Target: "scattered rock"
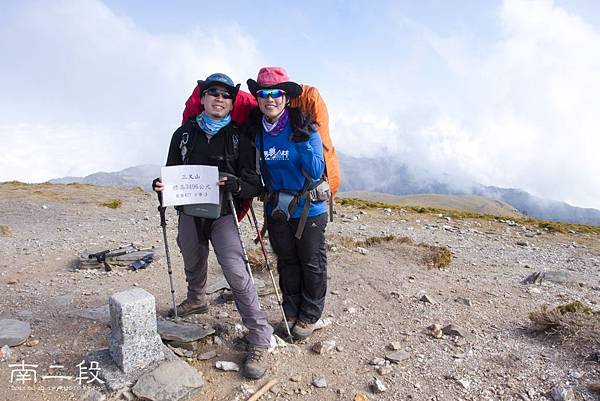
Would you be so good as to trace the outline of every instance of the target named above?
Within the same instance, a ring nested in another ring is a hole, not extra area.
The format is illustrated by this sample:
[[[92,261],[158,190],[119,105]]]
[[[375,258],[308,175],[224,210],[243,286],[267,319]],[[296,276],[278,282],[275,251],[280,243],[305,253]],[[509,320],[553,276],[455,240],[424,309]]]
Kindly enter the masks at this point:
[[[356,394],[354,398],[354,401],[369,401],[369,399],[366,394],[360,392]]]
[[[571,401],[575,400],[575,396],[573,390],[570,388],[565,388],[561,386],[555,386],[550,392],[551,397],[555,401]]]
[[[317,388],[326,388],[327,386],[327,382],[325,378],[321,377],[322,378],[317,378],[312,381],[312,385]]]
[[[463,388],[467,390],[469,389],[471,384],[470,380],[464,379],[457,379],[457,381]]]
[[[393,372],[393,370],[392,366],[386,365],[384,366],[380,366],[376,368],[377,373],[378,373],[383,376],[386,375],[387,375]]]
[[[333,323],[333,319],[331,318],[320,318],[315,324],[314,330],[319,330],[329,326]]]
[[[434,302],[432,298],[428,295],[427,294],[423,294],[420,298],[420,301],[425,302],[423,303],[433,304]]]
[[[466,337],[466,334],[464,330],[458,326],[451,324],[442,328],[442,333],[446,335],[450,335],[460,337]]]
[[[177,356],[184,357],[188,358],[193,356],[193,352],[192,351],[181,348],[170,346],[172,345],[167,345]]]
[[[409,352],[401,351],[397,351],[386,355],[385,358],[391,362],[395,363],[399,363],[410,358],[411,354]]]
[[[95,388],[90,388],[83,393],[80,398],[80,401],[104,401],[106,398],[106,396]]]
[[[302,379],[300,375],[295,375],[291,377],[290,376],[290,380],[293,382],[300,382]]]
[[[157,327],[160,337],[165,341],[191,342],[199,340],[215,333],[215,330],[211,327],[205,327],[195,324],[180,322],[174,322],[169,320],[159,319],[157,321]]]
[[[528,246],[528,243],[525,241],[518,241],[515,243],[519,246],[526,247]]]
[[[11,319],[2,319],[0,322],[0,346],[7,345],[11,347],[17,346],[23,344],[31,334],[31,327],[29,323],[17,320]]]
[[[472,307],[472,301],[470,299],[466,298],[459,297],[454,300],[459,303],[470,307],[471,305]]]
[[[217,361],[215,365],[216,368],[225,371],[238,371],[240,370],[239,366],[236,363],[228,361]]]
[[[200,360],[209,360],[217,356],[217,353],[213,350],[209,350],[211,351],[208,351],[198,355],[197,359]]]
[[[374,394],[384,393],[387,389],[387,388],[384,384],[379,378],[375,377],[374,377],[372,381],[369,383],[369,387]]]
[[[384,358],[376,357],[369,361],[370,366],[371,365],[378,366],[382,366],[386,364],[386,360]]]
[[[368,254],[368,250],[362,247],[358,247],[357,246],[356,251],[359,253],[363,255],[367,255]]]
[[[190,398],[200,390],[204,383],[202,378],[198,371],[183,361],[176,360],[161,363],[158,367],[149,373],[142,376],[132,388],[133,393],[139,398],[146,400],[163,401],[179,400],[183,398]]]
[[[336,346],[336,342],[333,340],[329,340],[325,341],[320,341],[316,343],[312,346],[312,349],[315,353],[320,354],[325,354],[331,352]]]
[[[591,391],[595,392],[599,392],[600,394],[600,382],[596,382],[588,385],[588,389]]]
[[[394,342],[390,342],[392,343],[388,344],[388,348],[395,351],[399,350],[403,347],[402,346],[401,342],[396,341]]]
[[[10,347],[7,345],[5,345],[0,348],[0,362],[8,361],[12,353]]]
[[[32,339],[26,342],[26,346],[30,347],[34,347],[38,345],[40,341],[39,339]]]
[[[430,334],[435,338],[439,339],[443,337],[442,326],[438,324],[434,324],[429,327],[430,331]]]

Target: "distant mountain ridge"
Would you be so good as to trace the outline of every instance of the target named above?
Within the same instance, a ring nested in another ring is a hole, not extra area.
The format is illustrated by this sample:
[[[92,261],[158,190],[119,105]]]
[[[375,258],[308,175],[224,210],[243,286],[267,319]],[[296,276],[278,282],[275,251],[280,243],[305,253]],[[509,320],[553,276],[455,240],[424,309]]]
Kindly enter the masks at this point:
[[[600,225],[600,209],[574,207],[565,202],[543,199],[520,189],[486,186],[460,178],[445,176],[441,179],[433,178],[431,174],[414,171],[405,164],[390,158],[360,158],[338,153],[342,176],[340,191],[365,191],[386,193],[396,195],[431,194],[454,195],[478,195],[505,202],[524,214],[540,219],[583,224]],[[160,175],[160,165],[139,165],[116,172],[99,172],[83,177],[67,177],[49,180],[48,183],[63,184],[72,182],[127,187],[140,187],[150,192],[152,180]]]

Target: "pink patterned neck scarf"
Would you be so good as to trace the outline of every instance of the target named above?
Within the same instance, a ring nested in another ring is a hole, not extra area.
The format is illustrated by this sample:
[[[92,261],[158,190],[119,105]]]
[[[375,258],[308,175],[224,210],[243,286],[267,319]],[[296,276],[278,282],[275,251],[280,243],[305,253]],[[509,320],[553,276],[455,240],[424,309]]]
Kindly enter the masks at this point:
[[[284,111],[277,121],[273,123],[269,122],[265,115],[263,115],[262,120],[263,127],[265,131],[271,135],[275,136],[282,132],[286,125],[289,119],[288,109],[285,107]]]

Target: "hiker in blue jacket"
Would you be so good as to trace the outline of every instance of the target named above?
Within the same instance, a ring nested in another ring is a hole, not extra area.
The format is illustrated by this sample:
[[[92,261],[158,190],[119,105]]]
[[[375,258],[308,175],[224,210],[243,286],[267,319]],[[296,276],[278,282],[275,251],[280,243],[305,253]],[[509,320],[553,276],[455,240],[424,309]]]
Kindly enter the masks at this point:
[[[251,79],[247,81],[250,92],[257,98],[259,109],[252,114],[248,123],[248,128],[259,152],[260,168],[267,191],[265,212],[270,241],[278,260],[279,283],[283,296],[283,308],[294,338],[305,339],[312,334],[324,308],[327,285],[325,235],[327,220],[327,206],[324,195],[318,191],[323,180],[325,166],[321,138],[313,121],[299,109],[289,107],[288,102],[302,93],[302,86],[290,81],[285,70],[279,67],[267,67],[260,70],[257,81]],[[285,321],[277,328],[284,333]]]

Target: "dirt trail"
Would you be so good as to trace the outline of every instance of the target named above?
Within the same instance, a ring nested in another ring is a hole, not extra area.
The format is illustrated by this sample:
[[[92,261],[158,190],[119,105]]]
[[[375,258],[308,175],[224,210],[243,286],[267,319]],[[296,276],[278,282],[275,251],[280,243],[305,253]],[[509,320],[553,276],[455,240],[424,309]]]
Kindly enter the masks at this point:
[[[553,386],[573,387],[578,401],[599,399],[587,386],[600,380],[600,363],[584,359],[594,352],[593,345],[576,341],[564,342],[533,330],[527,314],[545,304],[553,306],[579,300],[597,311],[600,307],[600,235],[585,233],[560,234],[500,221],[472,219],[454,220],[441,216],[380,209],[363,210],[338,206],[335,221],[328,226],[328,292],[325,316],[334,322],[304,343],[277,349],[270,357],[271,365],[267,377],[257,382],[245,381],[236,373],[215,370],[213,361],[187,360],[202,373],[206,382],[197,400],[229,399],[241,382],[256,389],[274,377],[281,382],[261,399],[282,400],[353,400],[359,391],[374,400],[547,400]],[[0,317],[30,321],[34,332],[29,344],[13,348],[10,361],[0,363],[0,400],[78,400],[82,390],[56,388],[76,384],[49,380],[23,385],[10,384],[11,363],[36,364],[38,376],[48,375],[49,365],[62,365],[71,376],[86,353],[105,346],[109,330],[104,323],[78,317],[77,313],[106,304],[110,294],[138,285],[155,295],[159,314],[164,314],[170,305],[165,259],[161,257],[146,270],[136,271],[116,267],[112,272],[73,270],[79,251],[94,248],[110,248],[129,243],[162,246],[162,235],[154,196],[139,191],[81,185],[40,185],[0,184],[0,226],[5,226],[0,237]],[[209,313],[193,320],[216,326],[222,345],[207,339],[196,353],[214,349],[222,360],[242,361],[238,315],[233,304],[213,293]],[[178,300],[186,293],[181,259],[176,246],[175,214],[169,211],[168,231]],[[535,271],[565,271],[570,279],[565,283],[521,284],[522,280]],[[417,245],[421,243],[448,248],[454,254],[450,266],[443,270],[429,266],[433,249]],[[454,324],[463,336],[447,335],[435,339],[429,326]],[[274,296],[263,296],[262,303],[274,324],[281,318]],[[390,343],[403,352],[403,361],[382,366],[372,365],[391,353]],[[361,248],[354,242],[384,236],[407,237],[412,241],[385,241]],[[316,342],[334,339],[336,348],[322,356],[310,350]],[[368,385],[377,376],[388,389],[373,395]],[[215,260],[211,257],[209,283],[222,277]],[[249,248],[254,248],[250,223],[241,224]],[[102,205],[116,199],[123,201],[116,210]],[[324,377],[327,387],[319,389],[310,383]],[[595,350],[600,352],[600,334],[594,334]],[[256,274],[270,285],[268,275]]]

